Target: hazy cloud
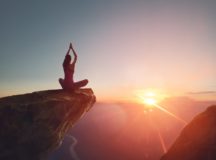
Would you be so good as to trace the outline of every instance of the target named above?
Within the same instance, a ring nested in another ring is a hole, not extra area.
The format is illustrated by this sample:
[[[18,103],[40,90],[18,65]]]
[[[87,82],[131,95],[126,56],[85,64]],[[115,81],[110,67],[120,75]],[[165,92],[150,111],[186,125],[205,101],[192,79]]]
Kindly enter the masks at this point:
[[[188,92],[187,94],[194,95],[198,95],[209,94],[207,95],[212,94],[216,94],[216,91],[201,91],[197,92]]]

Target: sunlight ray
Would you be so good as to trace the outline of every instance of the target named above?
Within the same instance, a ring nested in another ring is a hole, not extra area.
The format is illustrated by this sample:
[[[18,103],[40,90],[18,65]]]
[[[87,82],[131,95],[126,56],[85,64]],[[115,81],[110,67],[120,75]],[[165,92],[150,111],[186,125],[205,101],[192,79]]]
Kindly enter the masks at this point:
[[[168,152],[167,151],[167,149],[163,138],[159,130],[158,129],[157,127],[157,131],[160,142],[164,153]]]
[[[180,121],[185,125],[187,124],[187,122],[181,118],[170,112],[164,108],[160,106],[157,104],[153,104],[153,105],[162,111],[166,113],[171,116]]]
[[[155,124],[152,120],[151,116],[150,115],[150,120],[152,125],[156,131],[158,135],[159,140],[163,151],[165,154],[167,152],[167,148],[166,147],[165,142],[158,127],[157,128],[157,124],[156,126]]]

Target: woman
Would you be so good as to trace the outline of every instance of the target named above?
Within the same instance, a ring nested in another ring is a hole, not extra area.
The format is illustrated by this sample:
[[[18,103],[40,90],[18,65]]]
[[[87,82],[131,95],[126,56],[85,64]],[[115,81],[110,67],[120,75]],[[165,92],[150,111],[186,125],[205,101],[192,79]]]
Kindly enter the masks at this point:
[[[64,74],[65,75],[64,79],[60,78],[59,81],[60,84],[64,90],[73,90],[78,89],[82,87],[87,85],[88,81],[87,79],[81,81],[75,82],[74,81],[73,77],[75,68],[75,64],[77,60],[77,55],[74,49],[73,48],[72,44],[70,42],[70,45],[65,57],[63,64]],[[72,50],[72,51],[74,55],[74,59],[72,63],[71,62],[70,50]]]

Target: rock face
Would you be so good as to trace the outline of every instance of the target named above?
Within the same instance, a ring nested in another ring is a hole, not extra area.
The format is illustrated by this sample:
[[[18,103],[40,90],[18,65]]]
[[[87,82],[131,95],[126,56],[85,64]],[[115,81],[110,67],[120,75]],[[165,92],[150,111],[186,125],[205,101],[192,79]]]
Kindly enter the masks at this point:
[[[180,135],[172,146],[169,150],[161,159],[162,160],[216,160],[216,106],[211,106],[205,111],[197,116],[185,127]]]
[[[61,90],[52,90],[36,92],[28,94],[12,96],[8,97],[0,98],[0,159],[9,160],[36,160],[45,159],[47,154],[51,151],[57,148],[61,143],[67,130],[75,124],[79,118],[91,108],[95,102],[96,99],[91,89],[81,89],[72,93]]]

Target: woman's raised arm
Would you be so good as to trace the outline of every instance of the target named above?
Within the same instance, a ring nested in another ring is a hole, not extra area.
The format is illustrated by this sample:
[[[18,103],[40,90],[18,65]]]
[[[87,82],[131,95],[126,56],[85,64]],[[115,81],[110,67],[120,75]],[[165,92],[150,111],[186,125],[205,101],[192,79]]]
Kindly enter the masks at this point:
[[[72,46],[71,42],[70,45],[66,54],[67,55],[69,55],[71,47],[72,47]]]
[[[74,56],[73,64],[74,63],[76,63],[77,59],[77,55],[75,50],[74,49],[72,45],[72,43],[70,43],[70,49],[72,49]]]

